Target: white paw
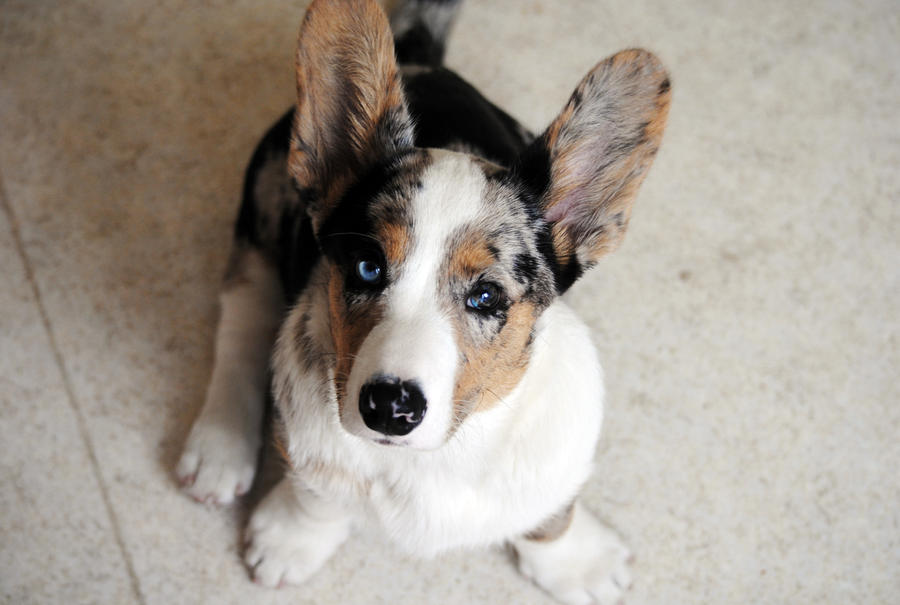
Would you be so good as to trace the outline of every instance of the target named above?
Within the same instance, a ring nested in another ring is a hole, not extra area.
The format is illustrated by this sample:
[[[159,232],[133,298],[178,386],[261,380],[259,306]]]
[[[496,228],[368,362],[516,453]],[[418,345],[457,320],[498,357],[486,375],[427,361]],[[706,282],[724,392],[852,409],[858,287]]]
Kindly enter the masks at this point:
[[[249,490],[253,482],[261,438],[257,435],[248,435],[243,427],[224,426],[208,421],[201,416],[194,425],[176,469],[176,476],[189,495],[199,502],[226,506]]]
[[[601,524],[589,513],[576,503],[575,515],[571,525],[564,535],[551,542],[516,541],[515,546],[518,553],[520,572],[556,598],[567,605],[611,605],[620,602],[624,593],[631,585],[631,574],[629,568],[631,553],[614,532]]]
[[[323,519],[314,518],[305,512],[293,494],[287,480],[283,480],[263,501],[252,516],[246,532],[247,547],[244,558],[256,583],[268,587],[278,587],[301,584],[321,568],[349,533],[349,523],[345,518]]]

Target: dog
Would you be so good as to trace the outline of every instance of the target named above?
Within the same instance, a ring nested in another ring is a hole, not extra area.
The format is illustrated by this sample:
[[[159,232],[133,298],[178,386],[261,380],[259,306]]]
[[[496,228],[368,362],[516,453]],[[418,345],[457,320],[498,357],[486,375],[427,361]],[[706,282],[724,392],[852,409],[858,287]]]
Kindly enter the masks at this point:
[[[638,189],[659,147],[671,96],[670,79],[657,58],[642,49],[625,50],[597,64],[578,85],[567,104],[544,132],[536,137],[442,64],[445,43],[459,0],[406,0],[388,18],[375,0],[313,0],[300,28],[296,65],[297,105],[267,132],[250,161],[222,292],[214,365],[204,407],[193,426],[176,471],[187,492],[200,501],[228,504],[251,488],[261,445],[266,396],[274,400],[275,439],[286,461],[286,475],[255,509],[248,526],[245,559],[255,580],[265,586],[302,583],[319,569],[360,522],[376,525],[402,550],[427,557],[455,548],[510,544],[523,574],[564,603],[615,603],[630,584],[629,549],[578,502],[578,492],[589,476],[602,420],[603,380],[589,330],[559,298],[587,270],[622,241]]]

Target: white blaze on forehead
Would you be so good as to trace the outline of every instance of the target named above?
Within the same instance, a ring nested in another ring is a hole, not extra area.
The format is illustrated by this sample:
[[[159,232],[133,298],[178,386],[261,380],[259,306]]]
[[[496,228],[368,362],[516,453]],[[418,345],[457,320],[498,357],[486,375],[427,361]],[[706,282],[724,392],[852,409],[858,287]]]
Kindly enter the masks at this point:
[[[440,285],[438,271],[449,252],[448,245],[450,236],[462,226],[475,220],[483,208],[483,198],[486,180],[480,168],[466,155],[442,150],[430,150],[433,162],[422,175],[422,187],[411,201],[410,210],[412,220],[411,249],[399,271],[391,294],[410,298],[424,304],[430,297],[435,305],[438,301],[433,299]]]
[[[422,174],[421,188],[417,191],[409,206],[412,223],[409,251],[400,266],[390,268],[392,282],[384,293],[384,317],[374,326],[358,351],[348,383],[348,393],[355,398],[364,384],[380,374],[418,382],[427,402],[426,413],[421,424],[408,435],[394,440],[415,448],[433,449],[441,446],[449,433],[453,422],[453,398],[458,360],[458,354],[453,324],[444,311],[452,301],[439,300],[440,293],[444,290],[439,271],[449,253],[449,240],[460,227],[476,220],[481,210],[486,179],[477,165],[464,155],[443,151],[431,151],[433,163]],[[365,426],[356,409],[341,420],[351,433],[374,439],[383,437]]]

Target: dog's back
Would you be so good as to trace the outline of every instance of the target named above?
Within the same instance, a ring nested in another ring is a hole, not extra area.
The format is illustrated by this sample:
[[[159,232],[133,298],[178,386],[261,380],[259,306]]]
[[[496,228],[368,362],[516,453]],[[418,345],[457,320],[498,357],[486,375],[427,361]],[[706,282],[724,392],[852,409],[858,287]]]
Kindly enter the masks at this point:
[[[485,98],[473,87],[453,72],[442,67],[446,39],[460,2],[456,0],[411,0],[400,4],[392,16],[391,21],[408,104],[416,125],[415,140],[418,147],[455,149],[476,155],[506,167],[512,164],[533,136],[513,118]]]

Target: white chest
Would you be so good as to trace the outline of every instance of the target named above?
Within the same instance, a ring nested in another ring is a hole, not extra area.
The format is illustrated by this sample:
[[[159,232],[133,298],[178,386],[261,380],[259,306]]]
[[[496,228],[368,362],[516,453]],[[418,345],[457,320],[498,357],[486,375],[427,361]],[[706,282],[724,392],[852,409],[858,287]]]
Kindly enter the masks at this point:
[[[342,428],[322,377],[296,374],[294,378],[316,388],[293,388],[291,392],[305,394],[289,402],[279,401],[297,480],[312,483],[319,490],[330,490],[353,503],[381,526],[392,541],[408,552],[428,556],[453,548],[495,544],[529,531],[570,503],[590,473],[602,417],[602,376],[591,341],[581,323],[563,305],[553,305],[543,318],[554,330],[544,330],[536,343],[533,360],[518,386],[498,407],[471,415],[452,438],[438,450],[424,451],[379,445],[351,435]]]

